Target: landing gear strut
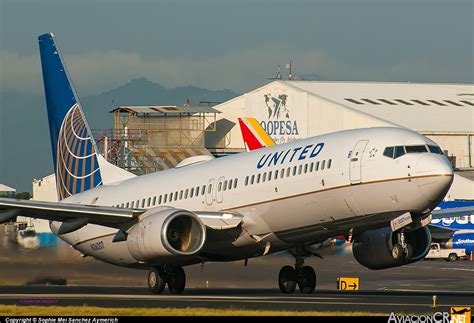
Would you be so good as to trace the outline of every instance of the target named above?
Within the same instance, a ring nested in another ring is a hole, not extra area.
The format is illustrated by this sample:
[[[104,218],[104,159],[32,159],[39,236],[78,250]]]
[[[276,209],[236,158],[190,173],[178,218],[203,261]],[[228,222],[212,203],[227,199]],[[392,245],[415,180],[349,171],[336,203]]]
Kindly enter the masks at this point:
[[[289,294],[294,292],[296,288],[296,285],[298,285],[300,292],[306,294],[310,294],[314,291],[316,284],[316,276],[315,272],[313,268],[309,266],[304,266],[304,258],[310,256],[305,251],[303,247],[298,247],[294,253],[295,261],[295,267],[287,266],[282,267],[279,274],[279,285],[281,292]]]
[[[399,262],[410,260],[413,254],[413,249],[411,245],[405,241],[405,236],[403,231],[400,231],[397,235],[397,243],[394,244],[392,251],[392,257],[397,261],[401,261]]]
[[[169,291],[173,294],[179,294],[183,292],[185,287],[186,281],[186,277],[183,268],[178,266],[174,267],[165,266],[163,267],[152,267],[149,272],[148,277],[148,284],[150,291],[154,294],[158,294],[162,293],[167,283]]]

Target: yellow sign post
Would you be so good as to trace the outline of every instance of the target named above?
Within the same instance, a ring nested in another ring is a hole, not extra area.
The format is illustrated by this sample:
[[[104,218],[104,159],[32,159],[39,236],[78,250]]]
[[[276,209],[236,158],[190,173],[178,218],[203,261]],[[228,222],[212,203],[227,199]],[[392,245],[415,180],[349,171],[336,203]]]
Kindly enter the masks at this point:
[[[337,289],[340,290],[358,290],[360,289],[359,278],[339,277],[337,280]]]

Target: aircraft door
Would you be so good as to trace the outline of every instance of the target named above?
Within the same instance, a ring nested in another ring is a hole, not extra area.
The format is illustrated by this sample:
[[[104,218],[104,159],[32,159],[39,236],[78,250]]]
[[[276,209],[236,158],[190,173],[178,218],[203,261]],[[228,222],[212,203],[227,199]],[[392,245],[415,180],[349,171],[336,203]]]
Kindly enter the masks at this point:
[[[210,179],[206,187],[206,204],[208,205],[212,205],[214,200],[214,196],[213,192],[215,188],[215,179]]]
[[[216,202],[218,203],[222,203],[223,201],[224,182],[225,178],[224,177],[220,177],[218,180],[216,190]]]
[[[361,172],[363,153],[368,143],[368,140],[361,140],[356,143],[356,144],[351,154],[349,167],[350,179],[351,184],[358,184],[362,182],[362,176]]]

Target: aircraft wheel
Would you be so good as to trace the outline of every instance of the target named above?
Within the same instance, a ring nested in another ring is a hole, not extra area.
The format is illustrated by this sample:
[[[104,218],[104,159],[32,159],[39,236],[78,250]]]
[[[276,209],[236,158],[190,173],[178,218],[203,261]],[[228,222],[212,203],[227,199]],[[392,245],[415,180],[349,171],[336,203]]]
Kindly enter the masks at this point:
[[[314,290],[316,285],[316,274],[313,268],[309,266],[305,266],[303,267],[302,267],[300,276],[298,280],[298,286],[302,294],[309,294],[313,293]]]
[[[405,253],[404,249],[403,248],[400,244],[396,243],[397,244],[394,244],[392,251],[392,255],[393,259],[397,261],[398,262],[403,260]]]
[[[149,272],[148,277],[148,286],[150,290],[153,294],[158,294],[162,293],[165,287],[166,283],[163,270],[159,268],[152,267]]]
[[[171,267],[170,270],[169,274],[168,287],[169,291],[173,294],[180,294],[184,291],[186,283],[186,276],[184,271],[182,267]]]
[[[288,294],[293,293],[295,290],[297,282],[297,278],[296,271],[293,267],[289,266],[285,266],[281,268],[279,275],[279,287],[281,291],[282,292]]]

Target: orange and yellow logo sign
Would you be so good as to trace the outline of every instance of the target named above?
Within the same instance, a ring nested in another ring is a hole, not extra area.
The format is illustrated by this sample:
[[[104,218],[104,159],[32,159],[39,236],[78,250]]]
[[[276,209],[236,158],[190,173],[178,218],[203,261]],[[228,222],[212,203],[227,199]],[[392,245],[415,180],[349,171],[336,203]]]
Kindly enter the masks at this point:
[[[471,307],[451,307],[450,309],[451,323],[471,323]]]

